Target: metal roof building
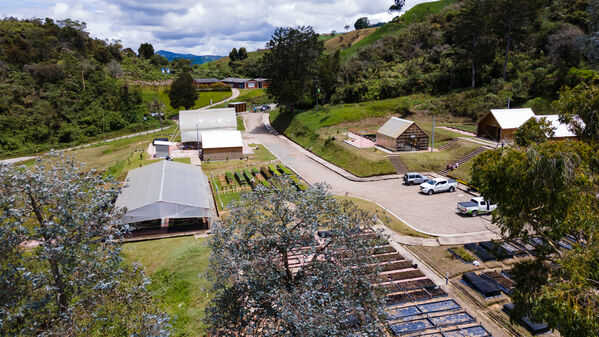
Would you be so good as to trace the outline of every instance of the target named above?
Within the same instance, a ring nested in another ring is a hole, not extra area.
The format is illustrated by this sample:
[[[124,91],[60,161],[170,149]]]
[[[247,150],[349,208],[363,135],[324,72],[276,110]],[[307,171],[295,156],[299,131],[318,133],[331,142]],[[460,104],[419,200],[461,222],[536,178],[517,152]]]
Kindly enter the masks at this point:
[[[407,120],[396,117],[391,117],[377,132],[376,144],[393,151],[415,151],[428,149],[429,136],[412,121]]]
[[[126,212],[121,219],[122,223],[138,223],[153,220],[172,219],[207,218],[211,216],[212,198],[208,181],[200,167],[164,160],[146,166],[129,171],[127,177],[115,204],[116,209],[127,208]]]
[[[559,121],[559,115],[539,115],[534,117],[538,121],[542,119],[548,121],[553,129],[554,133],[551,137],[547,135],[548,138],[560,139],[567,138],[574,138],[577,136],[573,130],[572,132],[572,125],[565,124]],[[575,117],[576,122],[580,124],[585,125],[579,117]]]
[[[203,133],[202,138],[202,153],[203,159],[218,160],[239,159],[243,158],[243,145],[242,136],[240,131],[224,130],[220,131],[208,131]]]
[[[206,131],[227,130],[237,130],[237,120],[235,110],[235,108],[223,108],[221,109],[210,109],[184,110],[179,112],[179,123],[181,134],[181,143],[202,142],[202,133]]]
[[[522,109],[493,109],[484,117],[479,122],[477,128],[477,136],[490,138],[497,141],[504,139],[512,139],[515,130],[535,115],[531,108],[524,108]]]

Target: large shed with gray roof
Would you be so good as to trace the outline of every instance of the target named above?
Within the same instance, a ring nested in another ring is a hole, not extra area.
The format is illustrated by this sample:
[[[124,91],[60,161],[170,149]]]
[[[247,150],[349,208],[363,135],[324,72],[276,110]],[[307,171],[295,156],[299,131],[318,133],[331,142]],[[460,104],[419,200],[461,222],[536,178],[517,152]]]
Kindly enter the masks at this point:
[[[428,149],[429,139],[428,135],[412,121],[407,120],[396,117],[392,117],[377,131],[376,142],[377,145],[392,151],[413,151],[426,150]]]
[[[156,227],[168,228],[170,225],[194,223],[201,226],[207,226],[207,219],[211,217],[213,201],[210,190],[208,180],[200,167],[176,162],[164,160],[132,170],[128,174],[120,193],[115,203],[115,209],[127,209],[120,222],[136,224],[137,229]]]

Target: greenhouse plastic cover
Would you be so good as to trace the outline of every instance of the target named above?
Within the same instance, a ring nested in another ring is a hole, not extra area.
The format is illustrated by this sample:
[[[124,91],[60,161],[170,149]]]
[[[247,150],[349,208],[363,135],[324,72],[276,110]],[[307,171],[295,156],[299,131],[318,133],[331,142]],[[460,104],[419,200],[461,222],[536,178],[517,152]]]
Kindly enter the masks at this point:
[[[235,108],[223,108],[221,109],[208,109],[184,110],[179,112],[179,123],[181,134],[181,141],[184,143],[202,141],[202,131],[227,130],[237,130],[237,119],[235,111]]]
[[[121,223],[131,223],[166,218],[192,218],[211,217],[211,203],[212,199],[207,179],[200,167],[164,160],[137,169],[131,170],[128,174],[123,187],[115,203],[115,208],[126,208],[127,212],[121,219]]]

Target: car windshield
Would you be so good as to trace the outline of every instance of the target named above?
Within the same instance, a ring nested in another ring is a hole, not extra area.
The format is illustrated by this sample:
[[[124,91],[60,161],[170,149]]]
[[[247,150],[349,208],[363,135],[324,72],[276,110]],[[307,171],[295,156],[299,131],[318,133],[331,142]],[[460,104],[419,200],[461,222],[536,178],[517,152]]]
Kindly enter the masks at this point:
[[[431,179],[426,179],[425,182],[429,184],[433,185],[436,183]]]

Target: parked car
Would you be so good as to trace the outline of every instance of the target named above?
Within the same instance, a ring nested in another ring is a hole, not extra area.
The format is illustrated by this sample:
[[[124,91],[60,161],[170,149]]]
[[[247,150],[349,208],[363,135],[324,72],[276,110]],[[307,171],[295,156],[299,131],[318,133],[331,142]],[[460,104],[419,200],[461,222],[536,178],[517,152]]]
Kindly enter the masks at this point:
[[[405,184],[409,185],[413,185],[417,184],[419,185],[423,183],[427,180],[431,179],[431,178],[422,174],[415,172],[407,172],[406,174],[405,172],[403,179]]]
[[[260,107],[260,110],[263,111],[270,111],[271,109],[269,105],[264,105]]]
[[[476,197],[466,202],[459,202],[457,205],[458,212],[462,214],[468,214],[475,217],[480,214],[484,214],[489,213],[496,209],[497,205],[493,205],[487,200],[481,197]]]
[[[437,193],[449,191],[450,192],[454,192],[457,187],[457,181],[452,179],[440,178],[433,178],[435,179],[430,179],[426,181],[420,185],[420,192],[430,195]]]

